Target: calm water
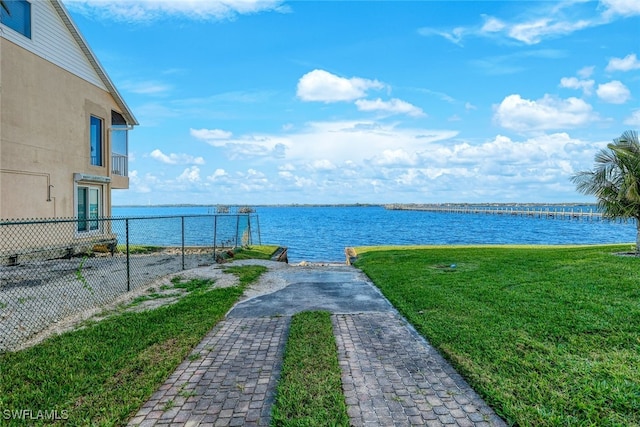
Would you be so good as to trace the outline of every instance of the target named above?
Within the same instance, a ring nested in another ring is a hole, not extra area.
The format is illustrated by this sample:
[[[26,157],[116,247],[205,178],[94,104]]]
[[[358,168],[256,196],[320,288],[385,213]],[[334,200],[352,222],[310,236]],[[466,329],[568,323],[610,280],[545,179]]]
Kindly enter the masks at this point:
[[[387,210],[382,207],[256,207],[262,244],[275,244],[288,247],[289,262],[296,263],[302,261],[345,261],[344,248],[350,246],[429,244],[591,244],[635,242],[635,223],[558,219],[544,219],[503,215],[465,214],[455,214],[412,211]],[[113,216],[127,216],[194,215],[214,213],[214,207],[150,207],[113,207]],[[155,230],[158,236],[168,236],[160,230]],[[176,243],[167,241],[166,245]],[[160,241],[152,244],[164,244]]]

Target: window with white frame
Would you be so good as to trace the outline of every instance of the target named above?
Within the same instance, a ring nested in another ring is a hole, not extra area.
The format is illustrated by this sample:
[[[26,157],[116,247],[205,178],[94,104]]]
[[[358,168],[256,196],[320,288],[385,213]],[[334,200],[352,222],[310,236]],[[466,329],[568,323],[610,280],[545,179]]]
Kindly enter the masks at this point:
[[[100,227],[98,219],[102,213],[102,194],[101,187],[97,186],[83,185],[77,185],[77,215],[78,221],[77,232],[85,232],[98,231]]]
[[[28,38],[31,38],[31,6],[30,2],[23,0],[11,0],[9,1],[5,0],[0,7],[0,22],[4,25]]]

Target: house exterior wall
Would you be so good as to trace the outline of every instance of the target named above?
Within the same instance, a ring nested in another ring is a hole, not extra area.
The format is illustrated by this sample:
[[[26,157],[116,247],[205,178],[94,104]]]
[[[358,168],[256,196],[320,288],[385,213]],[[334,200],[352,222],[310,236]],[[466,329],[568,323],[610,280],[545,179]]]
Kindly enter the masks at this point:
[[[32,25],[32,38],[27,38],[2,25],[0,31],[0,219],[49,218],[71,218],[77,215],[77,185],[90,185],[101,190],[101,216],[111,216],[111,189],[128,189],[129,182],[127,177],[111,174],[111,110],[122,113],[121,108],[74,37],[49,1],[35,1],[31,3]],[[103,166],[92,166],[90,148],[90,119],[92,115],[103,120],[102,147]]]
[[[110,217],[110,192],[113,187],[110,175],[111,147],[108,129],[111,122],[111,111],[118,107],[109,93],[100,88],[6,40],[0,39],[2,58],[0,66],[1,89],[0,102],[1,119],[0,138],[0,187],[1,191],[0,219],[25,218],[74,217],[76,213],[75,188],[78,183],[91,183],[102,188],[102,215]],[[91,115],[103,119],[103,166],[92,166],[90,150],[90,121]],[[104,183],[90,177],[104,177]],[[119,188],[128,187],[128,182],[120,183]],[[75,181],[77,174],[81,174],[81,181]]]

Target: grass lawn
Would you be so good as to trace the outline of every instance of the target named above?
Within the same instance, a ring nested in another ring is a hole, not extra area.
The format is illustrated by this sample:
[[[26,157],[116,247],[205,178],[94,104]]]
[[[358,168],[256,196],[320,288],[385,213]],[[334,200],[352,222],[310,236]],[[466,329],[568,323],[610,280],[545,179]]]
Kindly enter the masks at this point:
[[[523,426],[640,426],[640,259],[612,254],[629,250],[629,245],[621,246],[559,247],[504,247],[358,248],[359,257],[356,263],[376,284],[397,309],[440,351],[501,416],[511,423]]]
[[[260,259],[269,260],[278,248],[278,246],[268,245],[254,245],[249,247],[243,248],[236,248],[234,255],[234,259]]]
[[[57,411],[59,425],[125,425],[127,421],[176,368],[191,350],[226,313],[241,295],[245,286],[260,276],[266,269],[261,266],[230,266],[227,271],[238,276],[241,284],[230,288],[212,289],[206,280],[196,279],[182,285],[189,293],[175,304],[139,313],[126,312],[88,325],[83,329],[59,335],[31,348],[14,353],[0,353],[0,425],[31,425],[42,421],[28,419],[24,422],[12,420],[9,411],[33,410],[32,416],[38,416],[38,411]]]
[[[292,318],[284,356],[282,372],[277,388],[276,401],[272,411],[272,426],[303,426],[308,427],[337,426],[350,426],[342,390],[341,371],[338,363],[337,348],[334,336],[330,312],[310,311],[296,314]]]

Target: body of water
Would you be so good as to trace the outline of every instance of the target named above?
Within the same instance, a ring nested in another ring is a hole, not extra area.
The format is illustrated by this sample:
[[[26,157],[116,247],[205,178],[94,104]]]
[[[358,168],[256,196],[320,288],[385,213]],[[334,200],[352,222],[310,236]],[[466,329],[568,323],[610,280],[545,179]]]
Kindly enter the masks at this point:
[[[345,262],[344,248],[351,246],[392,245],[477,244],[586,244],[635,243],[636,229],[634,221],[620,222],[593,220],[544,219],[524,216],[446,213],[402,210],[388,210],[380,206],[291,206],[277,207],[256,207],[262,244],[274,244],[288,247],[289,262],[294,263],[302,261],[318,262],[325,261]],[[197,206],[148,206],[144,207],[113,207],[113,216],[147,216],[198,215],[215,213],[215,207]],[[159,245],[164,242],[152,242]]]

